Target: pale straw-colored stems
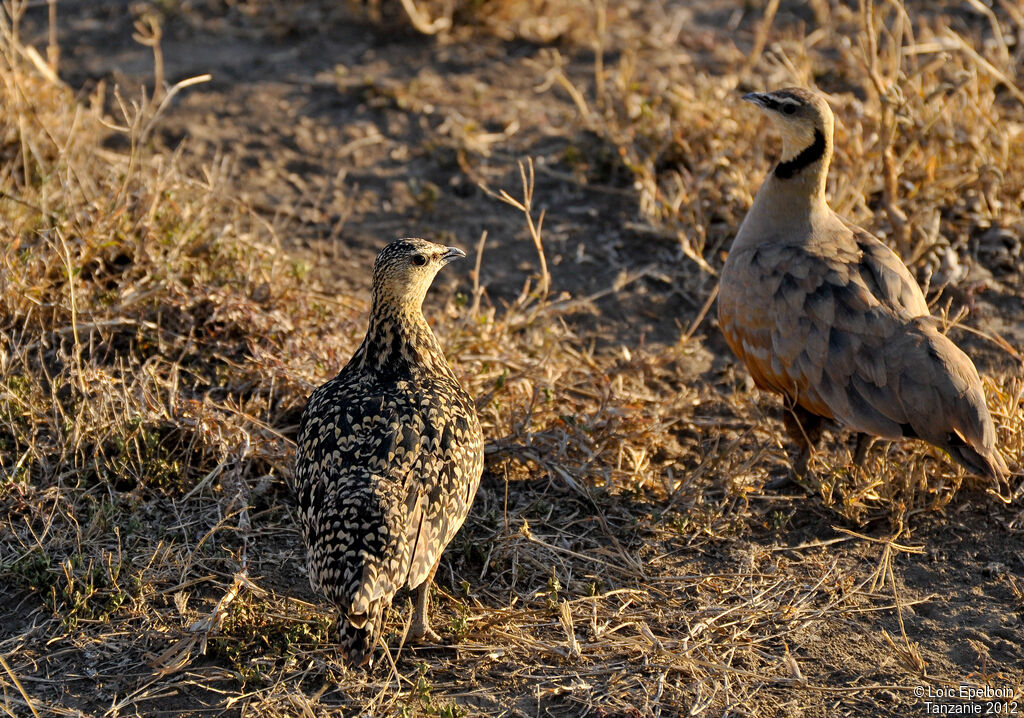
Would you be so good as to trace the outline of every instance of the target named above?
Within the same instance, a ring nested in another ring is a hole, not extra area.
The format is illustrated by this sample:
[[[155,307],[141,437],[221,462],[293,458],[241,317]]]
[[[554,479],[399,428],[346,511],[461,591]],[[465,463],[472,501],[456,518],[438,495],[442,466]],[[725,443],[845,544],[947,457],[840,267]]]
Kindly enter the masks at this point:
[[[539,284],[535,297],[541,306],[545,304],[550,288],[550,276],[544,251],[542,237],[542,228],[546,210],[541,210],[535,220],[533,202],[535,187],[535,172],[532,158],[528,158],[525,162],[519,160],[518,164],[522,188],[522,198],[518,199],[503,189],[496,192],[481,183],[480,188],[490,196],[499,200],[523,213],[526,221],[528,231],[537,253],[540,271]],[[529,279],[524,285],[523,290],[516,303],[523,306],[531,297]]]
[[[132,36],[136,42],[151,49],[154,57],[154,84],[152,94],[152,100],[157,103],[162,99],[164,92],[165,77],[163,56],[161,44],[162,36],[162,28],[158,16],[152,13],[147,13],[134,23],[135,31]]]
[[[858,36],[863,65],[871,84],[865,89],[874,94],[880,106],[881,116],[879,138],[879,147],[883,165],[883,199],[886,212],[894,231],[898,251],[902,257],[909,257],[911,250],[911,227],[908,222],[906,213],[899,207],[899,175],[894,150],[897,127],[897,110],[906,102],[898,83],[904,59],[903,46],[903,32],[912,33],[911,24],[904,8],[897,0],[889,0],[895,15],[891,28],[880,22],[873,0],[859,0],[858,6],[861,30]],[[888,67],[883,68],[878,41],[883,28],[893,52],[888,57]]]
[[[435,19],[431,20],[428,15],[421,11],[413,0],[400,0],[402,6],[414,27],[418,31],[426,35],[433,35],[444,32],[450,29],[452,25],[451,15],[452,9],[450,3],[446,13]]]

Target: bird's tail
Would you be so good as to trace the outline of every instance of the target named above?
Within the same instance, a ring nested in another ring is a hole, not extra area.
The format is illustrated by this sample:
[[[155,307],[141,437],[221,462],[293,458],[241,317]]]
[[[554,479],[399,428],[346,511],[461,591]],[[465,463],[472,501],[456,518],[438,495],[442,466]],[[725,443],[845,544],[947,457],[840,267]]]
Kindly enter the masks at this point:
[[[962,437],[955,433],[950,435],[944,448],[949,452],[952,458],[960,463],[971,472],[981,477],[995,481],[1002,481],[1008,476],[1009,470],[1004,460],[995,447],[975,447],[967,443]],[[986,452],[979,451],[979,448]]]
[[[339,648],[347,664],[353,667],[372,666],[374,657],[374,653],[380,633],[384,602],[378,602],[365,614],[343,614],[339,620]]]
[[[919,320],[908,335],[913,345],[903,348],[907,363],[901,376],[902,396],[907,407],[910,423],[917,436],[944,449],[969,471],[981,477],[998,481],[1005,479],[1009,471],[997,448],[995,427],[986,403],[983,387],[973,362],[949,338],[937,331],[933,321]]]

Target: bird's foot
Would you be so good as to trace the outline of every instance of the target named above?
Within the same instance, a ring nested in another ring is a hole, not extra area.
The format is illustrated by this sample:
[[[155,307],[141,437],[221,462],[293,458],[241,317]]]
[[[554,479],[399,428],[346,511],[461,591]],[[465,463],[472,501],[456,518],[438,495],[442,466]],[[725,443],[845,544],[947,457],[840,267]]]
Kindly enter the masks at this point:
[[[414,644],[428,642],[437,643],[441,642],[441,637],[434,631],[426,620],[419,621],[414,620],[409,630],[407,637],[407,641]]]
[[[813,477],[813,473],[809,470],[810,456],[810,450],[805,448],[797,456],[793,461],[789,471],[784,471],[776,475],[764,484],[765,489],[774,491],[791,487],[802,488],[807,480]]]
[[[810,450],[805,447],[799,454],[793,463],[792,468],[792,476],[794,481],[798,481],[803,480],[808,477],[809,473],[810,455]]]
[[[856,438],[856,443],[852,458],[852,464],[856,467],[862,467],[869,451],[875,443],[876,439],[868,434],[858,432]]]

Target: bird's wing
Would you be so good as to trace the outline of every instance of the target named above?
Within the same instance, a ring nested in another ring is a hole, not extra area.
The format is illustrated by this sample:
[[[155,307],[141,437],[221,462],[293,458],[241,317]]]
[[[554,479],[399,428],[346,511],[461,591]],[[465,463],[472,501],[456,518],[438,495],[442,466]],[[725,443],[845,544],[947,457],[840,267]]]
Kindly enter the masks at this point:
[[[406,579],[410,560],[407,537],[409,520],[417,518],[417,498],[409,495],[408,484],[421,455],[422,432],[403,409],[374,387],[345,385],[340,379],[314,391],[300,426],[296,467],[296,485],[311,570],[311,582],[322,587],[333,602],[346,611],[354,625],[372,613],[373,605],[385,596],[390,599]]]
[[[973,472],[986,476],[1006,475],[1005,465],[995,448],[995,432],[976,369],[968,357],[938,330],[920,289],[905,266],[888,247],[861,230],[840,232],[834,241],[807,246],[776,244],[760,247],[749,262],[748,281],[760,291],[760,302],[752,295],[743,300],[756,330],[744,336],[746,343],[761,342],[761,355],[770,354],[771,362],[757,371],[771,377],[774,385],[790,387],[788,396],[810,411],[833,418],[854,429],[885,438],[917,437],[944,448]],[[771,325],[766,344],[766,325]]]
[[[819,233],[815,242],[794,243],[781,237],[742,249],[729,283],[725,301],[720,303],[720,317],[727,340],[751,371],[759,385],[780,392],[813,413],[837,420],[861,431],[892,438],[902,436],[901,425],[908,421],[904,410],[894,398],[893,375],[899,371],[899,359],[890,346],[910,317],[928,310],[918,286],[894,253],[874,238],[839,226],[832,235]]]
[[[733,352],[745,365],[759,388],[787,395],[792,394],[792,386],[785,373],[774,370],[772,335],[776,325],[776,313],[767,298],[774,294],[785,274],[785,268],[772,266],[770,262],[779,255],[767,245],[731,251],[721,276],[718,300],[718,316],[720,329]]]
[[[427,579],[441,554],[462,525],[469,511],[478,486],[483,464],[483,446],[480,429],[468,405],[452,405],[446,416],[434,416],[435,431],[431,438],[431,462],[426,462],[419,482],[421,499],[422,517],[410,538],[411,556],[407,585],[413,589]]]
[[[803,247],[785,243],[782,238],[767,238],[763,243],[732,252],[723,275],[719,298],[719,319],[723,333],[734,352],[743,360],[760,388],[774,391],[797,401],[808,410],[830,418],[829,408],[813,390],[820,378],[835,306],[830,296],[820,290],[826,282],[828,267],[815,260]]]
[[[379,456],[386,464],[384,480],[394,495],[390,511],[395,520],[389,528],[388,543],[394,564],[385,581],[378,576],[373,598],[390,597],[407,582],[429,507],[429,497],[423,487],[423,478],[435,475],[439,470],[439,457],[431,445],[432,426],[424,412],[411,405],[404,404],[400,407],[394,406]]]
[[[848,244],[850,239],[859,253],[857,265],[861,279],[880,305],[909,318],[928,315],[929,311],[926,300],[919,285],[899,256],[890,248],[867,231],[854,225],[844,224],[836,229],[836,234],[850,237],[842,244]]]
[[[820,363],[821,373],[817,383],[817,392],[829,406],[835,418],[857,430],[888,438],[897,438],[909,434],[910,414],[900,395],[899,378],[907,369],[907,358],[900,348],[912,319],[928,316],[928,307],[920,287],[895,252],[865,230],[837,221],[830,231],[823,232],[815,245],[809,248],[816,262],[827,268],[818,289],[832,306],[832,319],[828,329],[828,350]]]
[[[357,620],[382,598],[390,599],[401,586],[417,587],[427,576],[467,515],[482,472],[483,444],[471,402],[450,403],[424,387],[412,392],[373,393],[363,387],[347,393],[349,401],[335,394],[330,404],[300,429],[299,452],[313,453],[297,465],[317,467],[315,478],[299,477],[300,510],[304,511],[310,557],[317,583]]]

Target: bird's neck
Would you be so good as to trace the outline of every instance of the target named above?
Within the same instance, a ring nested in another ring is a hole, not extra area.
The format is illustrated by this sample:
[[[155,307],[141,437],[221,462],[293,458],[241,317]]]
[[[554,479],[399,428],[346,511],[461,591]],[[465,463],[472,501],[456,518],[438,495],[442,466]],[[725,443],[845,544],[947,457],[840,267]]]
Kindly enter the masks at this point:
[[[824,202],[827,174],[833,149],[831,137],[826,136],[820,129],[815,129],[810,143],[799,147],[792,147],[790,142],[784,143],[782,159],[775,167],[766,183],[777,191],[811,203]]]
[[[362,370],[392,376],[410,376],[426,371],[440,371],[448,367],[437,339],[424,318],[420,307],[401,307],[375,302],[371,312],[368,331],[350,363],[358,365]]]
[[[831,153],[831,143],[824,137],[824,150],[816,140],[798,150],[784,146],[783,158],[765,180],[758,192],[750,209],[740,228],[733,245],[735,249],[764,242],[795,241],[794,238],[814,236],[813,228],[828,222],[831,215],[825,196],[826,177]]]

